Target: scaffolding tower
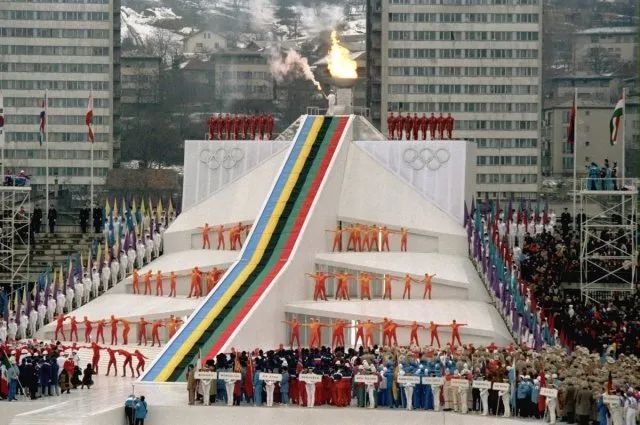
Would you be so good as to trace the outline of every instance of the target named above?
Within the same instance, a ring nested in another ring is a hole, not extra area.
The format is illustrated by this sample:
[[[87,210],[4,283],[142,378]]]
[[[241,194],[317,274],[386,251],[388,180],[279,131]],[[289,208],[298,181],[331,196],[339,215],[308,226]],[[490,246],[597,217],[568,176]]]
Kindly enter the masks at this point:
[[[638,179],[610,179],[606,182],[600,179],[582,179],[578,194],[580,198],[580,281],[581,297],[584,302],[603,302],[611,299],[615,293],[632,293],[636,292],[638,247],[637,242],[637,221]],[[596,205],[600,207],[601,212],[593,213]]]
[[[8,289],[27,283],[29,279],[30,267],[30,241],[31,203],[30,199],[31,193],[31,187],[0,186],[0,285]]]

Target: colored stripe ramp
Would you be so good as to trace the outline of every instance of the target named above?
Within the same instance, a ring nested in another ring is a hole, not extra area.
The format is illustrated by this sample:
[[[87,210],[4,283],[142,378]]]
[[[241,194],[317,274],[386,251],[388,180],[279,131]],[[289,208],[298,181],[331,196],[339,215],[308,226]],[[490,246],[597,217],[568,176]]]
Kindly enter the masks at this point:
[[[147,371],[141,380],[161,382],[183,380],[188,364],[192,364],[199,356],[210,357],[218,353],[288,261],[291,253],[338,146],[349,118],[341,117],[307,116],[299,130],[260,214],[253,227],[238,261],[230,268],[214,291],[210,293]]]

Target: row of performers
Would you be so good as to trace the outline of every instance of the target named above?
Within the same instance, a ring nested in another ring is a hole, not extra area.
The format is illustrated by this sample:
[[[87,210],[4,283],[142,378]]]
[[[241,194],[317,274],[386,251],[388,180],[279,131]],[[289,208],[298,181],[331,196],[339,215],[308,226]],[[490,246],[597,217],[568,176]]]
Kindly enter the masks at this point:
[[[416,112],[412,117],[409,113],[404,117],[401,112],[396,117],[392,111],[387,118],[388,136],[390,140],[427,140],[427,130],[430,134],[431,141],[436,139],[436,133],[438,139],[452,139],[452,134],[454,126],[454,119],[449,112],[446,118],[441,113],[437,118],[433,112],[428,118],[424,112],[420,118]],[[419,139],[419,133],[423,135]]]
[[[220,114],[212,114],[207,121],[208,136],[209,140],[217,139],[218,140],[256,140],[257,136],[261,140],[271,140],[274,127],[274,119],[271,114],[249,115],[236,114],[234,115],[227,113],[226,115]]]

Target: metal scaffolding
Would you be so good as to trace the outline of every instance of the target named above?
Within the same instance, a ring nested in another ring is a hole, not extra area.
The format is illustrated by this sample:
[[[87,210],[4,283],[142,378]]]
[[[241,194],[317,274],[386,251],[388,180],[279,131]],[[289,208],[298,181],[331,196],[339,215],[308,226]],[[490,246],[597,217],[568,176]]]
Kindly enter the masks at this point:
[[[637,283],[636,262],[638,257],[637,224],[638,179],[610,179],[610,182],[605,183],[599,179],[582,179],[579,193],[581,210],[580,225],[580,284],[582,301],[602,302],[610,299],[615,292],[635,292]],[[593,205],[598,205],[602,211],[596,214],[587,212],[597,210]]]
[[[30,257],[31,187],[0,186],[0,285],[14,287],[28,282],[30,270]]]

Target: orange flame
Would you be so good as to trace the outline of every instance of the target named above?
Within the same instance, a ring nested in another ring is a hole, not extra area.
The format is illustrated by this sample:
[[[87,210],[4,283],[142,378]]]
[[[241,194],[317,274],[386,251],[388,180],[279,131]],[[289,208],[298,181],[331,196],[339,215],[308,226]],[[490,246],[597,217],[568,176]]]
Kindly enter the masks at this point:
[[[339,78],[354,79],[358,77],[357,72],[357,62],[350,58],[350,53],[348,49],[340,44],[336,31],[332,31],[331,36],[331,47],[328,54],[328,68],[331,76]]]

